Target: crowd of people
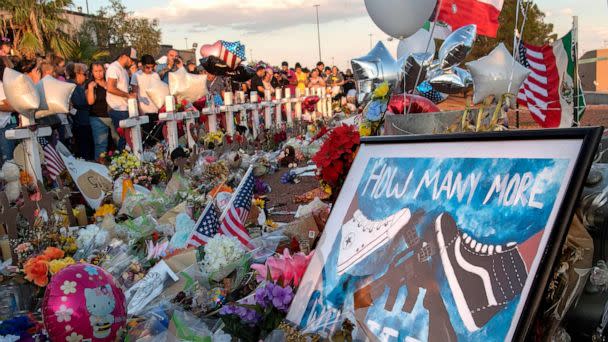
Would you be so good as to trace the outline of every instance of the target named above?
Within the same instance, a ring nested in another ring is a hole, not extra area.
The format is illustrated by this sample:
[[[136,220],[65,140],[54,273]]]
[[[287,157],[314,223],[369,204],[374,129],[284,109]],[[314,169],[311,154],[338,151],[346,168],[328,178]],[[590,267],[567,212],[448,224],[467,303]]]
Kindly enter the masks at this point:
[[[145,145],[150,146],[162,141],[162,128],[158,121],[159,110],[146,93],[149,83],[158,80],[169,83],[169,73],[183,67],[190,73],[207,75],[208,93],[222,101],[225,92],[241,90],[248,94],[252,91],[257,91],[261,100],[268,89],[273,95],[276,88],[289,89],[293,95],[298,88],[303,95],[306,88],[326,87],[334,97],[344,96],[356,87],[351,71],[341,72],[336,66],[330,67],[319,61],[311,71],[298,63],[292,68],[284,61],[279,69],[260,62],[256,67],[256,74],[248,82],[237,82],[228,77],[212,75],[192,61],[183,61],[176,50],[170,50],[158,60],[148,54],[139,56],[134,48],[123,49],[112,63],[94,62],[89,65],[69,61],[57,56],[28,58],[11,56],[12,45],[9,40],[2,38],[0,50],[0,148],[2,163],[13,158],[15,142],[5,137],[5,132],[18,126],[18,116],[4,94],[2,80],[5,68],[12,68],[28,76],[35,84],[46,76],[77,85],[71,99],[71,111],[38,119],[37,124],[47,125],[53,128],[54,137],[70,148],[77,157],[87,160],[96,160],[104,152],[123,149],[126,141],[118,134],[119,122],[128,117],[128,99],[137,98],[140,115],[150,116],[150,123],[143,127]]]

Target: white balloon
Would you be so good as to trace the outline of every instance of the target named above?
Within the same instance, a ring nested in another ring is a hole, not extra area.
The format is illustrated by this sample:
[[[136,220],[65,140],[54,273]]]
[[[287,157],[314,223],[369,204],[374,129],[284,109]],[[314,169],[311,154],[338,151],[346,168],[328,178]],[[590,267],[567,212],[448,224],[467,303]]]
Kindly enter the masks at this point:
[[[10,68],[5,68],[3,76],[3,87],[7,101],[18,113],[25,114],[32,113],[39,108],[40,102],[40,97],[33,82],[29,77]]]
[[[521,86],[528,76],[530,71],[514,59],[502,42],[487,56],[475,61],[470,62],[466,64],[470,71],[473,79],[474,91],[474,104],[480,103],[487,97],[492,95],[497,99],[508,93],[515,95],[518,93]]]
[[[166,83],[162,81],[157,79],[153,79],[149,84],[147,89],[145,91],[147,95],[157,108],[160,108],[165,105],[166,96],[170,95],[169,87]]]
[[[408,57],[412,54],[417,53],[429,53],[434,55],[436,51],[436,47],[435,42],[431,37],[430,32],[423,28],[420,28],[416,33],[409,37],[400,41],[398,45],[397,52],[397,58]],[[430,39],[430,43],[427,50],[427,45],[429,42]]]
[[[36,86],[40,99],[40,104],[39,109],[36,113],[35,118],[41,118],[60,113],[68,113],[70,109],[70,99],[76,87],[75,84],[58,80],[48,74],[37,83]]]
[[[403,39],[412,35],[428,21],[436,5],[437,0],[365,0],[366,9],[372,20],[380,29],[390,36],[399,39]]]
[[[207,88],[206,83],[207,77],[202,75],[189,74],[183,67],[177,70],[177,71],[169,73],[169,88],[170,94],[191,102],[193,102],[201,98],[207,94]]]

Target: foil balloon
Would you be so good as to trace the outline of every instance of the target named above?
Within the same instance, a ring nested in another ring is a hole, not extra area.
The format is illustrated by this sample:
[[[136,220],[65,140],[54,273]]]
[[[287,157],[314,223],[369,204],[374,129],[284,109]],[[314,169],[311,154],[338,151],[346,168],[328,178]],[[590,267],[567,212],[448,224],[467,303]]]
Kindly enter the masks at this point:
[[[397,59],[404,57],[406,58],[412,54],[417,53],[428,53],[434,56],[436,51],[436,47],[434,39],[432,39],[431,34],[427,29],[421,28],[416,33],[409,37],[400,41],[398,45],[397,52]]]
[[[164,82],[159,79],[153,78],[148,84],[147,90],[146,88],[145,91],[147,95],[157,108],[164,107],[165,103],[166,96],[170,95],[169,86]]]
[[[432,14],[438,0],[365,0],[366,9],[372,20],[381,30],[390,36],[399,39],[403,39],[412,35],[428,21]]]
[[[206,44],[201,46],[200,49],[200,55],[203,57],[209,57],[211,56],[220,57],[220,51],[221,53],[222,44],[219,40],[213,44]]]
[[[481,103],[487,96],[492,96],[496,99],[501,97],[505,94],[511,94],[516,95],[524,82],[530,73],[528,69],[513,59],[513,57],[502,42],[487,56],[475,61],[470,62],[466,64],[469,69],[473,79],[474,91],[474,96],[473,100],[475,104]]]
[[[433,54],[429,53],[415,53],[410,55],[406,60],[403,66],[403,75],[402,82],[405,82],[405,91],[410,91],[414,89],[419,84],[425,80],[427,76],[427,72],[433,60]]]
[[[416,91],[418,94],[430,100],[436,104],[440,103],[444,101],[448,98],[448,95],[435,90],[432,86],[428,81],[424,81],[419,85],[417,86]]]
[[[432,101],[424,97],[416,95],[410,94],[397,94],[392,96],[388,104],[388,109],[391,113],[396,114],[403,114],[405,110],[409,108],[409,113],[432,113],[441,112],[440,108],[435,105]]]
[[[72,94],[76,88],[76,84],[58,80],[48,74],[38,82],[36,86],[40,99],[40,104],[39,109],[35,114],[36,119],[60,113],[68,113],[70,109],[70,101]]]
[[[376,85],[386,81],[391,85],[395,84],[399,76],[400,68],[397,62],[382,42],[378,42],[374,48],[366,55],[352,60],[351,64],[359,94],[366,97],[370,96]]]
[[[462,68],[456,67],[452,69],[454,73],[455,73],[460,77],[466,88],[472,87],[473,85],[473,79],[470,72],[467,70]]]
[[[40,107],[40,97],[36,88],[32,80],[28,76],[9,68],[5,68],[3,76],[3,88],[7,101],[13,108],[17,112],[21,114],[32,114]]]
[[[101,268],[90,264],[81,263],[68,266],[53,276],[45,291],[42,307],[43,321],[51,341],[81,341],[104,342],[115,341],[120,330],[126,326],[126,311],[125,296],[120,288],[116,284],[112,276]]]
[[[475,42],[477,33],[477,29],[476,25],[468,25],[460,28],[450,34],[446,39],[440,48],[438,56],[439,62],[439,67],[442,69],[447,69],[462,63],[471,51]]]
[[[207,94],[206,76],[188,73],[183,67],[177,70],[177,71],[169,73],[169,90],[170,94],[182,99],[186,99],[187,101],[194,102]]]
[[[451,94],[455,94],[463,92],[466,88],[465,81],[457,74],[450,70],[449,71],[445,71],[438,75],[428,80],[432,87],[437,91],[444,93]]]

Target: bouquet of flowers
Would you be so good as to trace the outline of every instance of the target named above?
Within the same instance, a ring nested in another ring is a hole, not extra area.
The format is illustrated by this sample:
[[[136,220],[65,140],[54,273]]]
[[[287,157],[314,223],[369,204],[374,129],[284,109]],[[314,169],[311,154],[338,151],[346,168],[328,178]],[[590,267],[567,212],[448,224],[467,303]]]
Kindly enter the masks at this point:
[[[149,188],[154,184],[158,184],[161,180],[166,180],[166,170],[162,168],[162,163],[143,162],[138,159],[132,154],[125,150],[119,154],[114,153],[100,156],[104,162],[105,161],[110,160],[109,165],[109,170],[110,176],[115,180],[121,177],[127,177],[132,180],[134,184],[138,184],[143,186]]]
[[[219,234],[210,239],[204,248],[204,256],[202,264],[204,270],[209,276],[211,280],[218,282],[227,277],[241,264],[243,259],[247,253],[240,242],[236,238]]]
[[[343,184],[354,159],[356,152],[360,143],[360,136],[356,127],[344,125],[333,129],[319,151],[311,158],[317,167],[317,173],[323,184],[331,187],[333,194],[337,195]]]
[[[27,260],[24,265],[23,270],[25,274],[25,279],[40,287],[44,287],[48,284],[49,276],[58,272],[69,265],[74,264],[75,260],[70,257],[65,257],[65,253],[63,250],[53,247],[47,247],[42,254],[38,255]]]

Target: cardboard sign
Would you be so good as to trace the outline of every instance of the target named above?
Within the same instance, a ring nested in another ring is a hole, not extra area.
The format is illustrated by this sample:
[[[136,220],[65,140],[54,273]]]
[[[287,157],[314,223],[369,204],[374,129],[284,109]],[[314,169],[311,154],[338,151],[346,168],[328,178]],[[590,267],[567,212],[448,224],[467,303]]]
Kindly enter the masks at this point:
[[[66,166],[67,170],[85,199],[90,206],[94,209],[98,209],[107,192],[113,190],[113,183],[107,167],[101,164],[89,162],[73,157],[67,148],[58,141],[56,149]]]

